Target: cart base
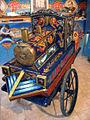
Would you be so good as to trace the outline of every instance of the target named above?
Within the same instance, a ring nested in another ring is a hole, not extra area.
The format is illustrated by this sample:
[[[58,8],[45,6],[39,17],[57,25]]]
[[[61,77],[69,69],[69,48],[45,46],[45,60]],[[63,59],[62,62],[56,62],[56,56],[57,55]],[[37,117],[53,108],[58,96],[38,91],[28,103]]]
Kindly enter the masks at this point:
[[[29,98],[24,98],[25,100],[30,101],[33,103],[37,104],[41,106],[46,107],[49,105],[50,105],[50,98],[49,97],[45,97],[41,95],[37,95],[39,96],[27,97]],[[6,84],[4,84],[1,88],[2,91],[7,92]]]
[[[46,107],[51,104],[52,99],[54,98],[58,91],[60,91],[60,86],[59,88],[60,84],[61,83],[58,83],[56,89],[52,92],[50,96],[46,97],[41,95],[34,96],[25,98],[22,98],[33,103],[41,106]],[[1,88],[2,91],[7,92],[7,88],[5,83]]]

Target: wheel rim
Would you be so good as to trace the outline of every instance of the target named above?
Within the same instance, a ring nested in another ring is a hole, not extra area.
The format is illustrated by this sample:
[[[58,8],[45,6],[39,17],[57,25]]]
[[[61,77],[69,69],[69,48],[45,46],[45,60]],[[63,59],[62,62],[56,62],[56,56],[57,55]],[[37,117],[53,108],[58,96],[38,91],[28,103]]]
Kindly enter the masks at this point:
[[[64,89],[63,94],[61,98],[61,105],[62,103],[61,107],[63,114],[67,116],[67,115],[71,114],[72,110],[73,111],[76,101],[78,89],[78,81],[77,74],[75,70],[76,69],[71,69],[68,74],[66,78],[66,80],[64,84]]]

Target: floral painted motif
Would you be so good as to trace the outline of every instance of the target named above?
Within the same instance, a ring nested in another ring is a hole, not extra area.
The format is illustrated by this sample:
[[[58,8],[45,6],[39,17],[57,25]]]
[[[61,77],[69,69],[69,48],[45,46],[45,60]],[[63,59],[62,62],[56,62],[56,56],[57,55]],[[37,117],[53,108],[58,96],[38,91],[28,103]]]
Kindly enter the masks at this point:
[[[61,11],[60,10],[63,6],[62,2],[57,1],[53,3],[52,6],[56,11],[57,12]]]
[[[11,7],[11,11],[14,12],[16,12],[18,10],[16,9],[20,7],[20,3],[15,0],[9,3],[9,7]]]

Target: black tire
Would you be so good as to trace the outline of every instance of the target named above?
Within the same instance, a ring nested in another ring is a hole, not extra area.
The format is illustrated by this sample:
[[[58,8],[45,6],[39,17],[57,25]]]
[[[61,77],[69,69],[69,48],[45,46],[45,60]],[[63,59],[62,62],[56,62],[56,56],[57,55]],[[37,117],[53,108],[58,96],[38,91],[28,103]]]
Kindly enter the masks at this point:
[[[60,100],[61,106],[61,110],[64,116],[69,116],[72,112],[76,103],[77,96],[78,92],[78,78],[77,73],[75,69],[69,69],[65,74],[61,89],[61,95]],[[66,94],[66,98],[65,96]]]

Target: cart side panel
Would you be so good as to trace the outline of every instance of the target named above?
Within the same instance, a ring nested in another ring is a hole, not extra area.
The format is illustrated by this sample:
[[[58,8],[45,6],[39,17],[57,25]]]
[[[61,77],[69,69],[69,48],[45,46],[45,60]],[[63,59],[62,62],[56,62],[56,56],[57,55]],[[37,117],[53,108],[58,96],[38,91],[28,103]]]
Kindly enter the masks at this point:
[[[69,48],[68,48],[66,52],[65,50],[65,52],[61,57],[59,62],[57,62],[56,66],[53,65],[54,68],[48,76],[47,82],[48,96],[50,95],[60,81],[62,77],[67,70],[71,65],[73,63],[76,56],[75,49],[75,43],[73,42]]]

